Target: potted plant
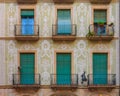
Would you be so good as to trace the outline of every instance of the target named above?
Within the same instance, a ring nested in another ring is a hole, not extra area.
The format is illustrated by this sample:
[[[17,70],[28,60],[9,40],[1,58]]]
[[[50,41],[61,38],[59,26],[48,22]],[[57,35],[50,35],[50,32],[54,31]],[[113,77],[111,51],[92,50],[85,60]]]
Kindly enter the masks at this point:
[[[98,25],[102,27],[104,26],[104,22],[99,22]]]
[[[95,36],[95,32],[93,32],[89,31],[86,36],[86,37],[90,39],[91,37]]]

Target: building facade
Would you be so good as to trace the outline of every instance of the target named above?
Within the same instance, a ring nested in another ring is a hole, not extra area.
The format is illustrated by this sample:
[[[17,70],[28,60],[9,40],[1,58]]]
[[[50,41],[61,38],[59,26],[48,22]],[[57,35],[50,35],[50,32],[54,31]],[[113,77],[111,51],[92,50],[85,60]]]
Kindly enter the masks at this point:
[[[61,0],[0,0],[0,58],[0,96],[119,96],[119,45],[119,0]]]

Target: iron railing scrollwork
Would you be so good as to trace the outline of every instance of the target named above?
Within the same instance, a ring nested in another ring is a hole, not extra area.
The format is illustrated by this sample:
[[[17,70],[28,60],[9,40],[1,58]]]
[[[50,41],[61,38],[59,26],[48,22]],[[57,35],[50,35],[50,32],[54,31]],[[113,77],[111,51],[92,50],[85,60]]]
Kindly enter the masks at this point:
[[[107,75],[103,74],[105,75],[99,74],[89,74],[88,77],[88,86],[91,85],[106,85],[104,86],[111,85],[116,85],[116,75],[114,74],[105,74]]]
[[[114,36],[114,24],[112,23],[108,25],[104,24],[90,24],[89,27],[89,31],[88,35],[97,36]]]
[[[78,84],[78,74],[51,74],[51,85],[62,85],[62,86],[66,85],[73,86],[77,86]]]
[[[16,24],[15,27],[15,36],[35,36],[39,37],[39,25],[31,25],[27,24],[29,25],[24,25]]]
[[[40,74],[13,74],[13,85],[40,85],[41,81],[40,83]]]
[[[64,24],[60,25],[52,25],[52,35],[54,36],[58,35],[58,36],[62,35],[67,36],[76,36],[76,30],[77,32],[76,24]]]

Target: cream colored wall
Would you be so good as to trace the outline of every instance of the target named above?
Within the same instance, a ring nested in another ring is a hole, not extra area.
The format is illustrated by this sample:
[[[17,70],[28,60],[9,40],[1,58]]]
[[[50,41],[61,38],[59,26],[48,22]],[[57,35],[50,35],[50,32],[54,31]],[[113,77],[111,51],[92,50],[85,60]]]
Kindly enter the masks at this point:
[[[92,72],[90,67],[91,65],[91,55],[90,57],[91,52],[96,52],[96,48],[98,52],[109,52],[110,59],[109,64],[109,69],[110,73],[114,73],[118,72],[116,67],[118,63],[118,58],[117,60],[118,53],[117,48],[118,50],[118,44],[117,39],[113,39],[112,41],[108,42],[100,41],[92,42],[88,40],[85,38],[78,38],[77,40],[69,42],[65,41],[54,41],[51,39],[43,38],[38,41],[25,41],[7,40],[6,37],[14,37],[14,23],[15,25],[19,21],[18,17],[19,19],[18,13],[19,7],[15,0],[13,4],[10,0],[5,2],[8,2],[6,3],[0,1],[0,19],[0,31],[0,88],[2,88],[1,85],[12,85],[12,74],[18,73],[18,65],[19,67],[18,60],[19,52],[24,50],[26,52],[30,50],[36,52],[37,63],[36,66],[36,73],[40,73],[41,75],[41,81],[42,85],[49,85],[50,83],[50,74],[55,72],[54,68],[55,70],[54,62],[55,56],[54,58],[55,50],[60,51],[64,51],[72,50],[74,55],[73,65],[74,69],[74,73],[80,74],[79,77],[79,84],[81,84],[81,74],[85,71],[86,71],[88,75],[91,71]],[[52,95],[66,92],[72,94],[72,96],[74,96],[73,93],[77,96],[119,96],[118,90],[116,89],[112,90],[111,92],[103,91],[97,90],[99,91],[92,91],[92,92],[86,89],[78,89],[75,91],[54,91],[48,88],[49,89],[39,89],[38,91],[34,92],[23,90],[22,92],[18,92],[14,89],[0,89],[0,96],[50,96]],[[36,23],[40,25],[40,36],[43,37],[51,37],[52,35],[52,25],[55,21],[54,17],[55,11],[55,6],[52,0],[39,0],[39,1],[36,6]],[[89,2],[88,0],[75,0],[74,4],[73,5],[73,23],[78,25],[77,26],[77,37],[85,37],[85,36],[88,31],[88,27],[91,22],[92,14],[92,6]],[[109,22],[114,22],[115,26],[115,36],[117,37],[119,33],[118,30],[119,29],[118,24],[118,13],[116,13],[120,10],[118,8],[118,4],[117,0],[112,0],[111,4],[109,6]],[[4,39],[2,38],[1,37],[5,37]]]
[[[109,54],[109,74],[114,73],[116,73],[115,68],[116,61],[115,44],[116,46],[115,40],[114,40],[110,42],[94,42],[94,43],[87,40],[78,40],[70,42],[65,41],[61,42],[55,41],[57,42],[55,42],[50,39],[48,40],[40,40],[36,42],[26,41],[27,42],[11,40],[5,41],[6,47],[6,62],[7,72],[8,70],[9,74],[7,74],[7,84],[11,84],[12,76],[9,75],[11,74],[18,73],[18,69],[17,67],[19,66],[18,62],[18,58],[16,58],[20,55],[17,53],[21,50],[30,51],[28,50],[35,51],[36,51],[37,57],[35,58],[39,58],[37,60],[36,68],[37,72],[35,73],[40,73],[41,75],[41,83],[44,85],[49,85],[50,83],[50,74],[53,73],[54,73],[55,66],[54,65],[54,59],[55,59],[54,55],[56,50],[59,51],[64,52],[70,50],[72,50],[74,55],[73,63],[74,71],[73,73],[77,73],[79,74],[79,78],[80,80],[81,78],[81,74],[85,71],[88,73],[86,74],[93,72],[89,69],[91,69],[91,61],[92,57],[90,56],[91,52],[108,52]],[[79,84],[81,81],[79,80]]]
[[[86,74],[90,73],[90,63],[91,58],[89,55],[92,50],[93,52],[97,49],[99,51],[108,51],[110,55],[110,59],[109,63],[110,67],[109,68],[110,72],[108,73],[116,73],[116,52],[117,54],[116,47],[116,39],[115,39],[110,42],[102,42],[104,41],[96,42],[92,42],[88,40],[85,38],[82,39],[78,38],[77,40],[70,42],[63,41],[59,42],[55,42],[51,39],[47,39],[45,38],[38,41],[26,41],[6,40],[6,37],[14,37],[14,26],[19,20],[18,12],[19,8],[19,5],[15,2],[2,3],[4,2],[0,3],[0,17],[2,18],[0,24],[0,42],[5,42],[4,45],[5,48],[1,47],[1,49],[4,49],[5,53],[5,55],[0,55],[1,57],[6,58],[1,60],[6,63],[2,66],[5,66],[4,73],[4,79],[6,80],[0,80],[0,82],[4,82],[6,84],[12,84],[12,74],[17,73],[18,73],[18,58],[17,60],[19,50],[35,50],[37,54],[37,62],[38,62],[36,66],[37,73],[41,73],[42,84],[45,85],[49,85],[50,83],[50,74],[55,72],[54,71],[54,51],[56,50],[60,50],[64,51],[68,50],[68,49],[73,51],[75,57],[73,63],[74,69],[74,73],[78,73],[81,80],[81,74],[85,71],[88,73]],[[52,35],[52,25],[55,21],[54,17],[55,11],[55,4],[50,0],[39,0],[39,1],[36,5],[36,24],[40,24],[40,37],[51,37]],[[88,32],[88,27],[91,22],[92,14],[92,6],[88,0],[84,1],[80,0],[76,0],[72,6],[73,6],[73,23],[78,25],[77,26],[77,37],[85,37]],[[116,7],[117,3],[116,0],[113,0],[109,6],[109,14],[108,12],[109,18],[109,22],[113,22],[115,23],[115,27],[116,33],[115,31],[115,36],[118,36],[118,27],[118,22],[116,14],[117,14],[118,8]],[[1,37],[5,37],[3,41],[1,39]]]
[[[39,0],[35,7],[36,7],[36,24],[39,24],[40,26],[40,36],[45,37],[51,37],[52,35],[52,24],[54,24],[56,19],[55,18],[55,4],[50,0]],[[80,0],[76,0],[73,4],[72,6],[73,8],[73,24],[77,24],[77,36],[80,37],[85,37],[88,32],[88,27],[90,23],[91,25],[92,17],[92,4],[90,4],[89,0],[84,1]],[[17,24],[18,24],[19,20],[19,15],[18,17],[19,12],[19,8],[20,6],[15,2],[12,3],[12,0],[10,3],[10,0],[6,0],[6,2],[9,1],[8,3],[0,3],[0,11],[1,9],[0,17],[3,18],[0,23],[1,32],[0,30],[0,32],[1,36],[14,37],[14,25]],[[108,8],[108,23],[113,22],[115,24],[115,30],[117,31],[116,33],[115,31],[115,36],[118,36],[118,31],[118,27],[117,28],[116,26],[118,26],[118,21],[116,16],[117,14],[118,8],[117,4],[118,2],[117,0],[113,0],[109,5]]]

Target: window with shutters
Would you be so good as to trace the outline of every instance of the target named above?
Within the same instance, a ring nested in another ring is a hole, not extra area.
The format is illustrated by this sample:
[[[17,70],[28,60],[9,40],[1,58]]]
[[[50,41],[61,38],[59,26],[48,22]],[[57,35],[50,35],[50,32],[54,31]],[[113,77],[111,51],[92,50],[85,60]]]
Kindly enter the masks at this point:
[[[21,28],[22,32],[21,30],[22,34],[23,35],[33,35],[34,33],[34,10],[32,9],[22,9],[21,12]]]
[[[27,4],[23,5],[24,4],[20,5],[19,4],[18,17],[19,15],[17,24],[15,24],[15,36],[16,40],[30,40],[34,41],[39,40],[39,26],[40,25],[36,24],[36,6],[34,5],[25,5]]]
[[[107,24],[109,23],[109,14],[108,16],[109,12],[109,6],[107,5],[93,5],[92,8],[92,20],[91,18],[92,22],[90,23],[94,24],[98,23]]]
[[[65,6],[66,5],[62,6],[58,5],[60,6],[56,6],[56,22],[55,22],[57,27],[55,28],[57,28],[56,32],[57,30],[57,35],[71,35],[72,33],[73,26],[72,21],[72,6],[69,5]]]
[[[108,29],[107,25],[109,21],[108,20],[108,14],[109,10],[107,9],[110,8],[106,5],[107,6],[103,5],[96,5],[92,6],[92,13],[93,11],[92,15],[93,19],[92,24],[94,25],[91,25],[95,27],[93,27],[94,29],[94,31],[95,35],[99,36],[103,35],[101,36],[104,36],[108,35],[108,32],[107,27]]]
[[[107,24],[107,10],[103,9],[102,10],[98,9],[95,9],[94,12],[94,24],[101,24],[99,23],[103,24]]]

